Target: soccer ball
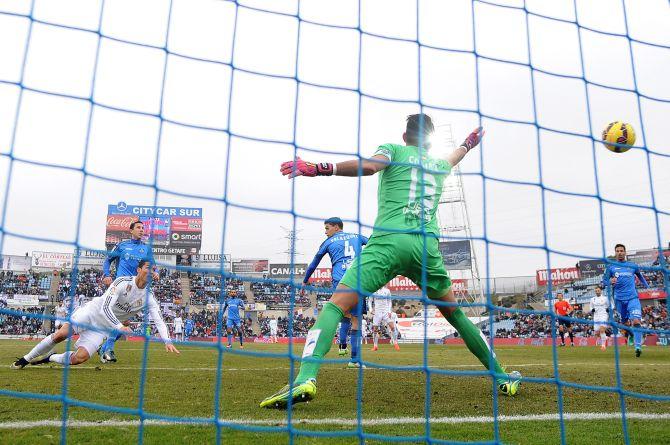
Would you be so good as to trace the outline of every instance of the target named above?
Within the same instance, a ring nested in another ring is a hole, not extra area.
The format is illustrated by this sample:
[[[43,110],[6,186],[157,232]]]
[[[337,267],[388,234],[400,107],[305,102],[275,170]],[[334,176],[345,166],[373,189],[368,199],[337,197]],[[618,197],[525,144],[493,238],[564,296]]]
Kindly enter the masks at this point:
[[[602,139],[607,149],[616,153],[622,153],[628,151],[635,142],[636,138],[634,129],[631,125],[620,121],[616,121],[608,124],[602,133]],[[611,143],[623,144],[626,146],[611,145]]]

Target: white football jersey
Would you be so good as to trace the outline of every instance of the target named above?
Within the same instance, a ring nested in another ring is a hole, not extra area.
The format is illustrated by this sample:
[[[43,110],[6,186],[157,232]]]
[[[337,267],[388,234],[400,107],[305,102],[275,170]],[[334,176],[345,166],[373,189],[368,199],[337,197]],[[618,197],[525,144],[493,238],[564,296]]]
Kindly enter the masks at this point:
[[[609,306],[609,302],[608,298],[603,295],[599,297],[592,297],[590,301],[591,308],[595,310],[593,317],[595,319],[608,319],[607,310]]]
[[[277,321],[276,319],[272,319],[269,321],[269,325],[271,329],[277,329]]]
[[[175,317],[174,320],[174,328],[176,332],[181,332],[183,328],[183,321],[181,317]]]
[[[67,307],[64,305],[59,305],[58,307],[57,305],[55,312],[55,316],[59,318],[64,319],[67,317]]]
[[[123,326],[122,322],[128,320],[134,316],[143,312],[146,304],[150,317],[154,322],[162,339],[169,340],[169,334],[161,314],[159,306],[152,292],[145,288],[141,289],[136,286],[136,277],[121,277],[116,279],[100,298],[95,298],[82,307],[94,314],[96,319],[105,327],[119,329]]]
[[[372,297],[374,308],[374,313],[387,313],[392,311],[392,306],[393,302],[391,298],[391,293],[389,289],[385,287],[383,287],[374,293]]]

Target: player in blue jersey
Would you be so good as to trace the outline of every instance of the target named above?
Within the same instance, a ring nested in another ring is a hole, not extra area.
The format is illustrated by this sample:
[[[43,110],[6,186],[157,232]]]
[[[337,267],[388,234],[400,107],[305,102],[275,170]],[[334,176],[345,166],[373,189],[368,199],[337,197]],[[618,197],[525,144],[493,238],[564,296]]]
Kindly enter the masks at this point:
[[[359,234],[343,232],[343,221],[337,216],[324,221],[325,234],[327,238],[321,245],[317,253],[307,269],[303,282],[306,285],[325,254],[330,256],[332,267],[332,281],[333,289],[336,289],[340,281],[356,256],[360,254],[363,245],[367,244],[368,238]],[[356,339],[358,335],[358,326],[357,321],[352,330],[352,318],[344,317],[341,322],[338,336],[339,340],[338,355],[347,355],[347,338],[351,328],[352,359],[348,366],[353,367],[359,366],[357,361],[359,349]],[[363,314],[367,313],[365,300],[361,306]]]
[[[187,316],[187,317],[184,324],[184,341],[188,341],[190,336],[192,335],[194,327],[194,323],[190,316]]]
[[[240,347],[243,350],[243,334],[242,323],[239,311],[244,309],[244,303],[239,297],[233,297],[226,300],[223,311],[225,313],[227,308],[227,315],[226,326],[228,343],[227,348],[232,348],[233,329],[235,329],[239,335]]]
[[[140,220],[130,223],[130,239],[119,242],[108,255],[103,265],[103,273],[104,277],[102,281],[105,286],[109,286],[113,281],[111,273],[111,265],[116,263],[116,271],[115,278],[135,276],[139,260],[150,259],[150,248],[142,240],[144,233],[144,225]],[[107,338],[99,351],[101,363],[113,362],[117,362],[114,350],[114,344],[121,336],[121,334]],[[156,282],[159,277],[157,273],[153,272],[152,278]]]
[[[635,328],[640,328],[641,312],[641,306],[638,294],[635,285],[635,277],[637,276],[643,286],[648,288],[649,286],[641,272],[639,265],[626,261],[626,247],[622,244],[615,245],[615,256],[616,262],[607,264],[603,278],[603,287],[611,285],[616,308],[621,318],[621,323],[625,324],[629,326],[632,324]],[[636,357],[641,356],[642,338],[642,333],[634,328],[633,333]]]

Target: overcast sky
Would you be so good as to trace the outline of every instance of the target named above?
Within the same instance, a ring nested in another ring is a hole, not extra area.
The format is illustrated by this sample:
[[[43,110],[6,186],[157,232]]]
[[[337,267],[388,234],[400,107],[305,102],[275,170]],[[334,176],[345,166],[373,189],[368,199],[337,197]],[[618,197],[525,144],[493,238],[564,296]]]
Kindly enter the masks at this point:
[[[298,1],[255,1],[173,0],[156,0],[104,2],[89,0],[36,0],[30,21],[31,1],[0,0],[0,15],[0,208],[4,209],[3,230],[12,234],[70,242],[69,246],[29,240],[3,232],[2,254],[21,254],[35,250],[70,251],[75,240],[85,247],[103,249],[107,204],[118,203],[203,207],[203,253],[229,252],[233,256],[286,261],[283,227],[299,229],[296,262],[308,262],[324,238],[322,220],[333,215],[372,226],[376,212],[377,178],[300,178],[291,182],[279,175],[279,164],[297,154],[310,161],[337,162],[356,155],[369,156],[381,143],[401,143],[405,116],[420,111],[419,101],[438,124],[450,124],[457,144],[481,121],[487,132],[484,144],[461,163],[473,236],[495,243],[474,242],[482,276],[531,275],[548,264],[544,247],[578,256],[601,256],[622,241],[632,249],[668,245],[670,218],[647,207],[670,213],[670,140],[667,136],[670,113],[670,11],[667,0],[626,1],[626,21],[622,1],[589,0],[573,1],[526,1],[528,11],[565,20],[557,22],[516,9],[463,0],[421,0],[417,18],[417,1],[361,0],[360,12],[357,1]],[[627,121],[637,130],[637,145],[648,147],[616,155],[588,138],[564,133],[598,136],[608,121]],[[551,267],[572,266],[579,258],[551,254]],[[632,60],[629,39],[576,28],[575,19],[583,26],[662,46],[632,43]],[[449,212],[441,211],[442,226],[450,225]],[[345,230],[358,231],[356,224],[347,223]],[[519,7],[523,1],[497,2]],[[272,9],[281,15],[252,9]],[[496,243],[535,248],[504,247]]]

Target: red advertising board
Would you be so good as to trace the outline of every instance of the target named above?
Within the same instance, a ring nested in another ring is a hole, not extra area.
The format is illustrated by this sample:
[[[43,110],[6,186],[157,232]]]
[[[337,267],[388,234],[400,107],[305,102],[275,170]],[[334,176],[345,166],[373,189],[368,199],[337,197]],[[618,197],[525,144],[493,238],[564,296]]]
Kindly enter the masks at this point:
[[[538,285],[543,286],[548,284],[549,280],[549,276],[551,276],[552,285],[567,283],[580,279],[579,269],[575,267],[569,268],[562,268],[547,270],[536,270],[536,280]]]
[[[171,228],[172,232],[202,232],[202,219],[196,218],[187,218],[173,217],[171,220]]]
[[[317,268],[309,279],[309,283],[321,283],[330,282],[332,279],[331,268]]]
[[[387,284],[388,289],[392,292],[405,291],[413,291],[420,292],[420,289],[413,281],[406,277],[399,275]],[[322,283],[331,281],[332,277],[330,268],[317,268],[310,278],[309,283]],[[452,284],[455,292],[467,292],[467,280],[459,279],[453,279]]]
[[[638,295],[640,299],[666,299],[667,297],[667,293],[663,290],[646,290],[644,291],[640,291],[639,290]]]
[[[133,215],[122,215],[115,214],[111,215],[107,216],[106,232],[122,232],[126,234],[130,231],[129,227],[132,222],[138,221],[138,217]]]

